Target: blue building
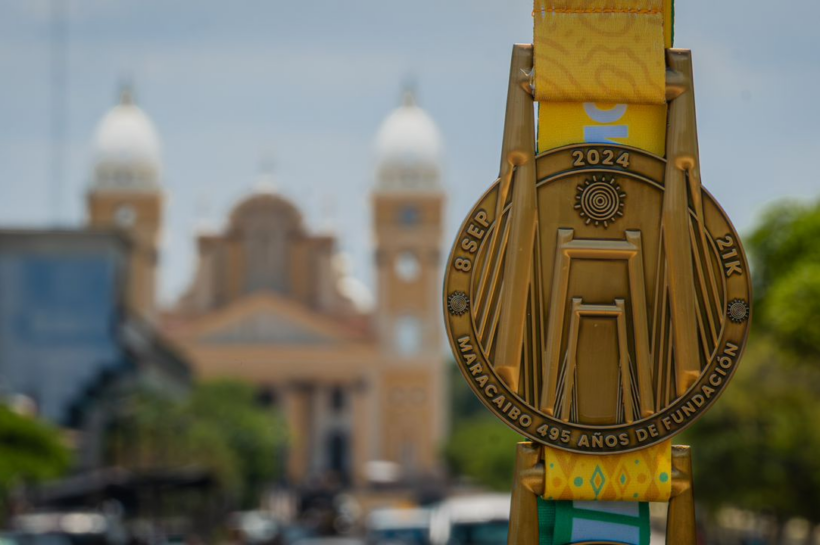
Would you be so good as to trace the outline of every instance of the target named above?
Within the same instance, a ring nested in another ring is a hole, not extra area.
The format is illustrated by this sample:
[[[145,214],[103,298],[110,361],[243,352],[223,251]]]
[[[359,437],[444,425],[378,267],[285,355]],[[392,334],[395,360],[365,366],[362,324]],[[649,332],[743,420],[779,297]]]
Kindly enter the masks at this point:
[[[149,117],[134,103],[129,89],[125,89],[118,103],[105,114],[96,128],[93,146],[93,163],[87,195],[88,226],[75,229],[45,230],[0,230],[0,395],[10,399],[25,399],[40,416],[56,425],[77,430],[78,470],[99,468],[104,464],[102,439],[105,430],[123,415],[127,394],[145,386],[172,396],[184,395],[193,380],[188,364],[160,335],[156,326],[155,287],[163,203],[160,139]]]
[[[97,468],[101,463],[100,437],[109,420],[116,417],[118,403],[128,392],[140,387],[149,387],[176,396],[184,394],[191,382],[190,368],[160,337],[142,316],[129,310],[125,302],[132,248],[129,238],[114,230],[0,230],[0,395],[29,399],[40,416],[56,425],[80,431],[79,468]]]

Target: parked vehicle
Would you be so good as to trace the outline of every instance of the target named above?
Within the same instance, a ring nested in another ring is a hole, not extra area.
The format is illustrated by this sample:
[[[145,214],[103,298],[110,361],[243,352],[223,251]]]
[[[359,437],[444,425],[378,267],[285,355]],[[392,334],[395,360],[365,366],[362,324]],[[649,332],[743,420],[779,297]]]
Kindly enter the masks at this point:
[[[273,541],[274,545],[290,545],[313,538],[317,535],[313,529],[298,525],[289,525],[281,528],[279,535]]]
[[[365,545],[365,542],[360,539],[349,537],[313,537],[309,539],[302,539],[294,543],[294,545]]]
[[[275,537],[281,533],[281,525],[271,516],[266,513],[259,511],[245,511],[233,513],[230,517],[229,522],[230,527],[241,534],[246,542],[251,545],[266,545],[272,543]]]
[[[416,508],[398,509],[392,508],[372,510],[366,521],[366,540],[368,545],[429,545],[429,540],[431,511],[428,509]]]
[[[118,518],[107,516],[97,512],[40,512],[15,516],[10,522],[13,531],[2,535],[0,544],[7,545],[118,545],[126,542],[126,534]]]
[[[451,498],[444,501],[434,510],[431,520],[430,540],[432,545],[507,545],[510,503],[510,494],[482,494],[478,495]]]

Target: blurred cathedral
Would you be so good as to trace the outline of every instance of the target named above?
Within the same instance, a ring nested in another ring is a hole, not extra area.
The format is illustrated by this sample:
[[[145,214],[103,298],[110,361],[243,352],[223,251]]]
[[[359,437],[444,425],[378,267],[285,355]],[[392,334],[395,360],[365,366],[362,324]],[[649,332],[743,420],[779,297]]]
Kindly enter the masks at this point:
[[[198,264],[187,290],[173,308],[161,311],[155,307],[159,244],[163,218],[162,165],[159,140],[155,126],[126,92],[97,128],[95,176],[88,196],[89,221],[93,227],[115,227],[128,233],[132,242],[127,293],[128,304],[162,331],[189,361],[198,380],[232,378],[256,384],[260,399],[281,409],[290,433],[286,471],[290,482],[297,485],[331,476],[348,486],[384,481],[408,482],[440,473],[438,453],[445,435],[447,415],[439,296],[444,199],[441,177],[441,138],[433,121],[410,94],[384,121],[376,137],[377,165],[370,201],[374,241],[375,306],[362,305],[361,286],[341,268],[335,236],[312,233],[297,205],[271,188],[260,188],[233,206],[224,230],[197,234]]]

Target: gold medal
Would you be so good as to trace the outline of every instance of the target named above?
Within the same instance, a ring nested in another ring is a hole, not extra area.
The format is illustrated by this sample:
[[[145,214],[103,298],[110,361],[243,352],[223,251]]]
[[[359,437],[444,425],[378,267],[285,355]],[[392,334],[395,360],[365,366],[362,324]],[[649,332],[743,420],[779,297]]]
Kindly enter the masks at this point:
[[[604,453],[634,450],[663,441],[686,427],[718,397],[733,373],[748,331],[750,284],[747,264],[736,232],[715,199],[700,187],[698,199],[689,198],[685,226],[691,267],[689,276],[694,293],[691,329],[696,333],[694,364],[684,368],[675,350],[676,319],[669,294],[671,276],[664,225],[670,211],[664,181],[666,161],[639,149],[607,144],[585,144],[552,150],[536,157],[535,209],[537,226],[532,253],[527,260],[531,269],[524,318],[521,358],[498,373],[498,341],[505,289],[521,289],[504,283],[512,220],[511,196],[500,206],[501,180],[495,182],[473,208],[461,228],[450,257],[445,279],[446,321],[451,343],[469,384],[486,406],[516,431],[540,443],[572,451]]]

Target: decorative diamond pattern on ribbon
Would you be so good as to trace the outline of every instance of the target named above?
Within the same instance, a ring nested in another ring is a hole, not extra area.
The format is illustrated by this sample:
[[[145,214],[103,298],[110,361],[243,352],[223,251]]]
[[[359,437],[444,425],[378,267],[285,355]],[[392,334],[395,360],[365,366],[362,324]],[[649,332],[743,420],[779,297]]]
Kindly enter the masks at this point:
[[[618,501],[668,501],[671,496],[671,442],[666,442],[655,446],[635,452],[610,455],[585,455],[544,447],[544,457],[546,478],[544,499],[551,500]]]

